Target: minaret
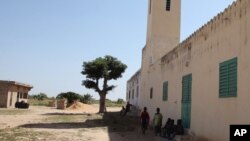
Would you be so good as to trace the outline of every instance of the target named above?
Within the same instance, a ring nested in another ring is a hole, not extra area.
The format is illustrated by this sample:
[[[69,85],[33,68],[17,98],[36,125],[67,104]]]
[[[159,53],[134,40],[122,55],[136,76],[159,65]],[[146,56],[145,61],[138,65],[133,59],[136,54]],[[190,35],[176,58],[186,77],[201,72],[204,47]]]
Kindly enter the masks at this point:
[[[181,0],[149,0],[148,15],[147,35],[146,48],[145,52],[143,54],[143,59],[145,59],[149,61],[149,64],[153,64],[153,63],[175,47],[175,46],[179,44],[180,40],[180,28]]]

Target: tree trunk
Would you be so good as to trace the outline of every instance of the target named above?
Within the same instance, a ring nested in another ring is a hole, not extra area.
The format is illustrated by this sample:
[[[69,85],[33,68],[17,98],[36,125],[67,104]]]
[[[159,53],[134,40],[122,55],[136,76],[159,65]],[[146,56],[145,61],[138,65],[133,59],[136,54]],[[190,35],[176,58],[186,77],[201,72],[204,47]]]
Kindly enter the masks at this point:
[[[100,102],[99,109],[99,113],[103,113],[106,112],[106,104],[105,106],[106,94],[105,93],[101,93],[100,96]]]

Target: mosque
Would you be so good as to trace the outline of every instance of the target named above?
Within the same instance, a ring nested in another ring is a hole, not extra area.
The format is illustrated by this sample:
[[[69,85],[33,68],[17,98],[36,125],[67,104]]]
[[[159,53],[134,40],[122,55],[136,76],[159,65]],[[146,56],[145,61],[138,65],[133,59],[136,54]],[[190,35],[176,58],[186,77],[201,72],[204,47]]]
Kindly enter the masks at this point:
[[[230,136],[229,131],[230,125],[237,124],[250,124],[250,92],[250,87],[249,83],[250,77],[250,34],[250,4],[250,0],[238,0],[198,29],[185,40],[180,43],[180,30],[181,0],[149,0],[148,13],[146,46],[142,49],[141,67],[127,82],[127,89],[126,98],[132,104],[137,106],[141,109],[146,106],[152,118],[157,107],[160,107],[163,118],[164,125],[168,117],[174,119],[176,124],[177,119],[182,119],[183,124],[186,133],[192,135],[197,141],[228,141]]]

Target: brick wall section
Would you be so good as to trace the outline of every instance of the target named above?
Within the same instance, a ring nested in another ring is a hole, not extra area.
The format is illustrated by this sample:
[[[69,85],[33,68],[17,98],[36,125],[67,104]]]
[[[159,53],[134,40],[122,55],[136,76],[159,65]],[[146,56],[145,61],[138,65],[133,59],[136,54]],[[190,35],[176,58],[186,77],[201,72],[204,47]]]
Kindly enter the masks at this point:
[[[57,100],[57,109],[65,109],[66,107],[66,100],[62,99],[63,100]]]

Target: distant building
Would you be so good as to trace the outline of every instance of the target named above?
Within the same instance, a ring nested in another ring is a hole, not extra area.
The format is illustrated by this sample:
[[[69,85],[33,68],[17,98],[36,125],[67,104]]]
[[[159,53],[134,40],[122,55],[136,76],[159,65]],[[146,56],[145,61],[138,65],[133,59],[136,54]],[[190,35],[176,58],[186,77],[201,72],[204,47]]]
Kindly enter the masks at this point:
[[[135,105],[133,106],[139,107],[140,91],[140,70],[138,70],[127,82],[127,91],[126,100],[130,102],[130,104]]]
[[[238,0],[201,27],[180,44],[180,18],[181,0],[149,0],[148,17],[148,23],[146,45],[142,50],[142,62],[140,72],[140,81],[139,85],[140,91],[139,108],[146,106],[151,117],[153,116],[157,107],[161,108],[164,124],[169,117],[175,120],[182,119],[186,132],[195,136],[196,140],[201,141],[229,141],[229,127],[233,124],[250,124],[250,109],[249,95],[250,89],[249,85],[250,75],[250,14],[250,0]],[[134,77],[128,81],[128,97],[131,102],[134,88],[133,83]]]
[[[0,80],[0,107],[5,108],[13,107],[14,109],[16,101],[17,102],[21,102],[22,101],[27,102],[28,97],[28,93],[33,87],[34,86],[30,85],[14,81],[6,81]]]

